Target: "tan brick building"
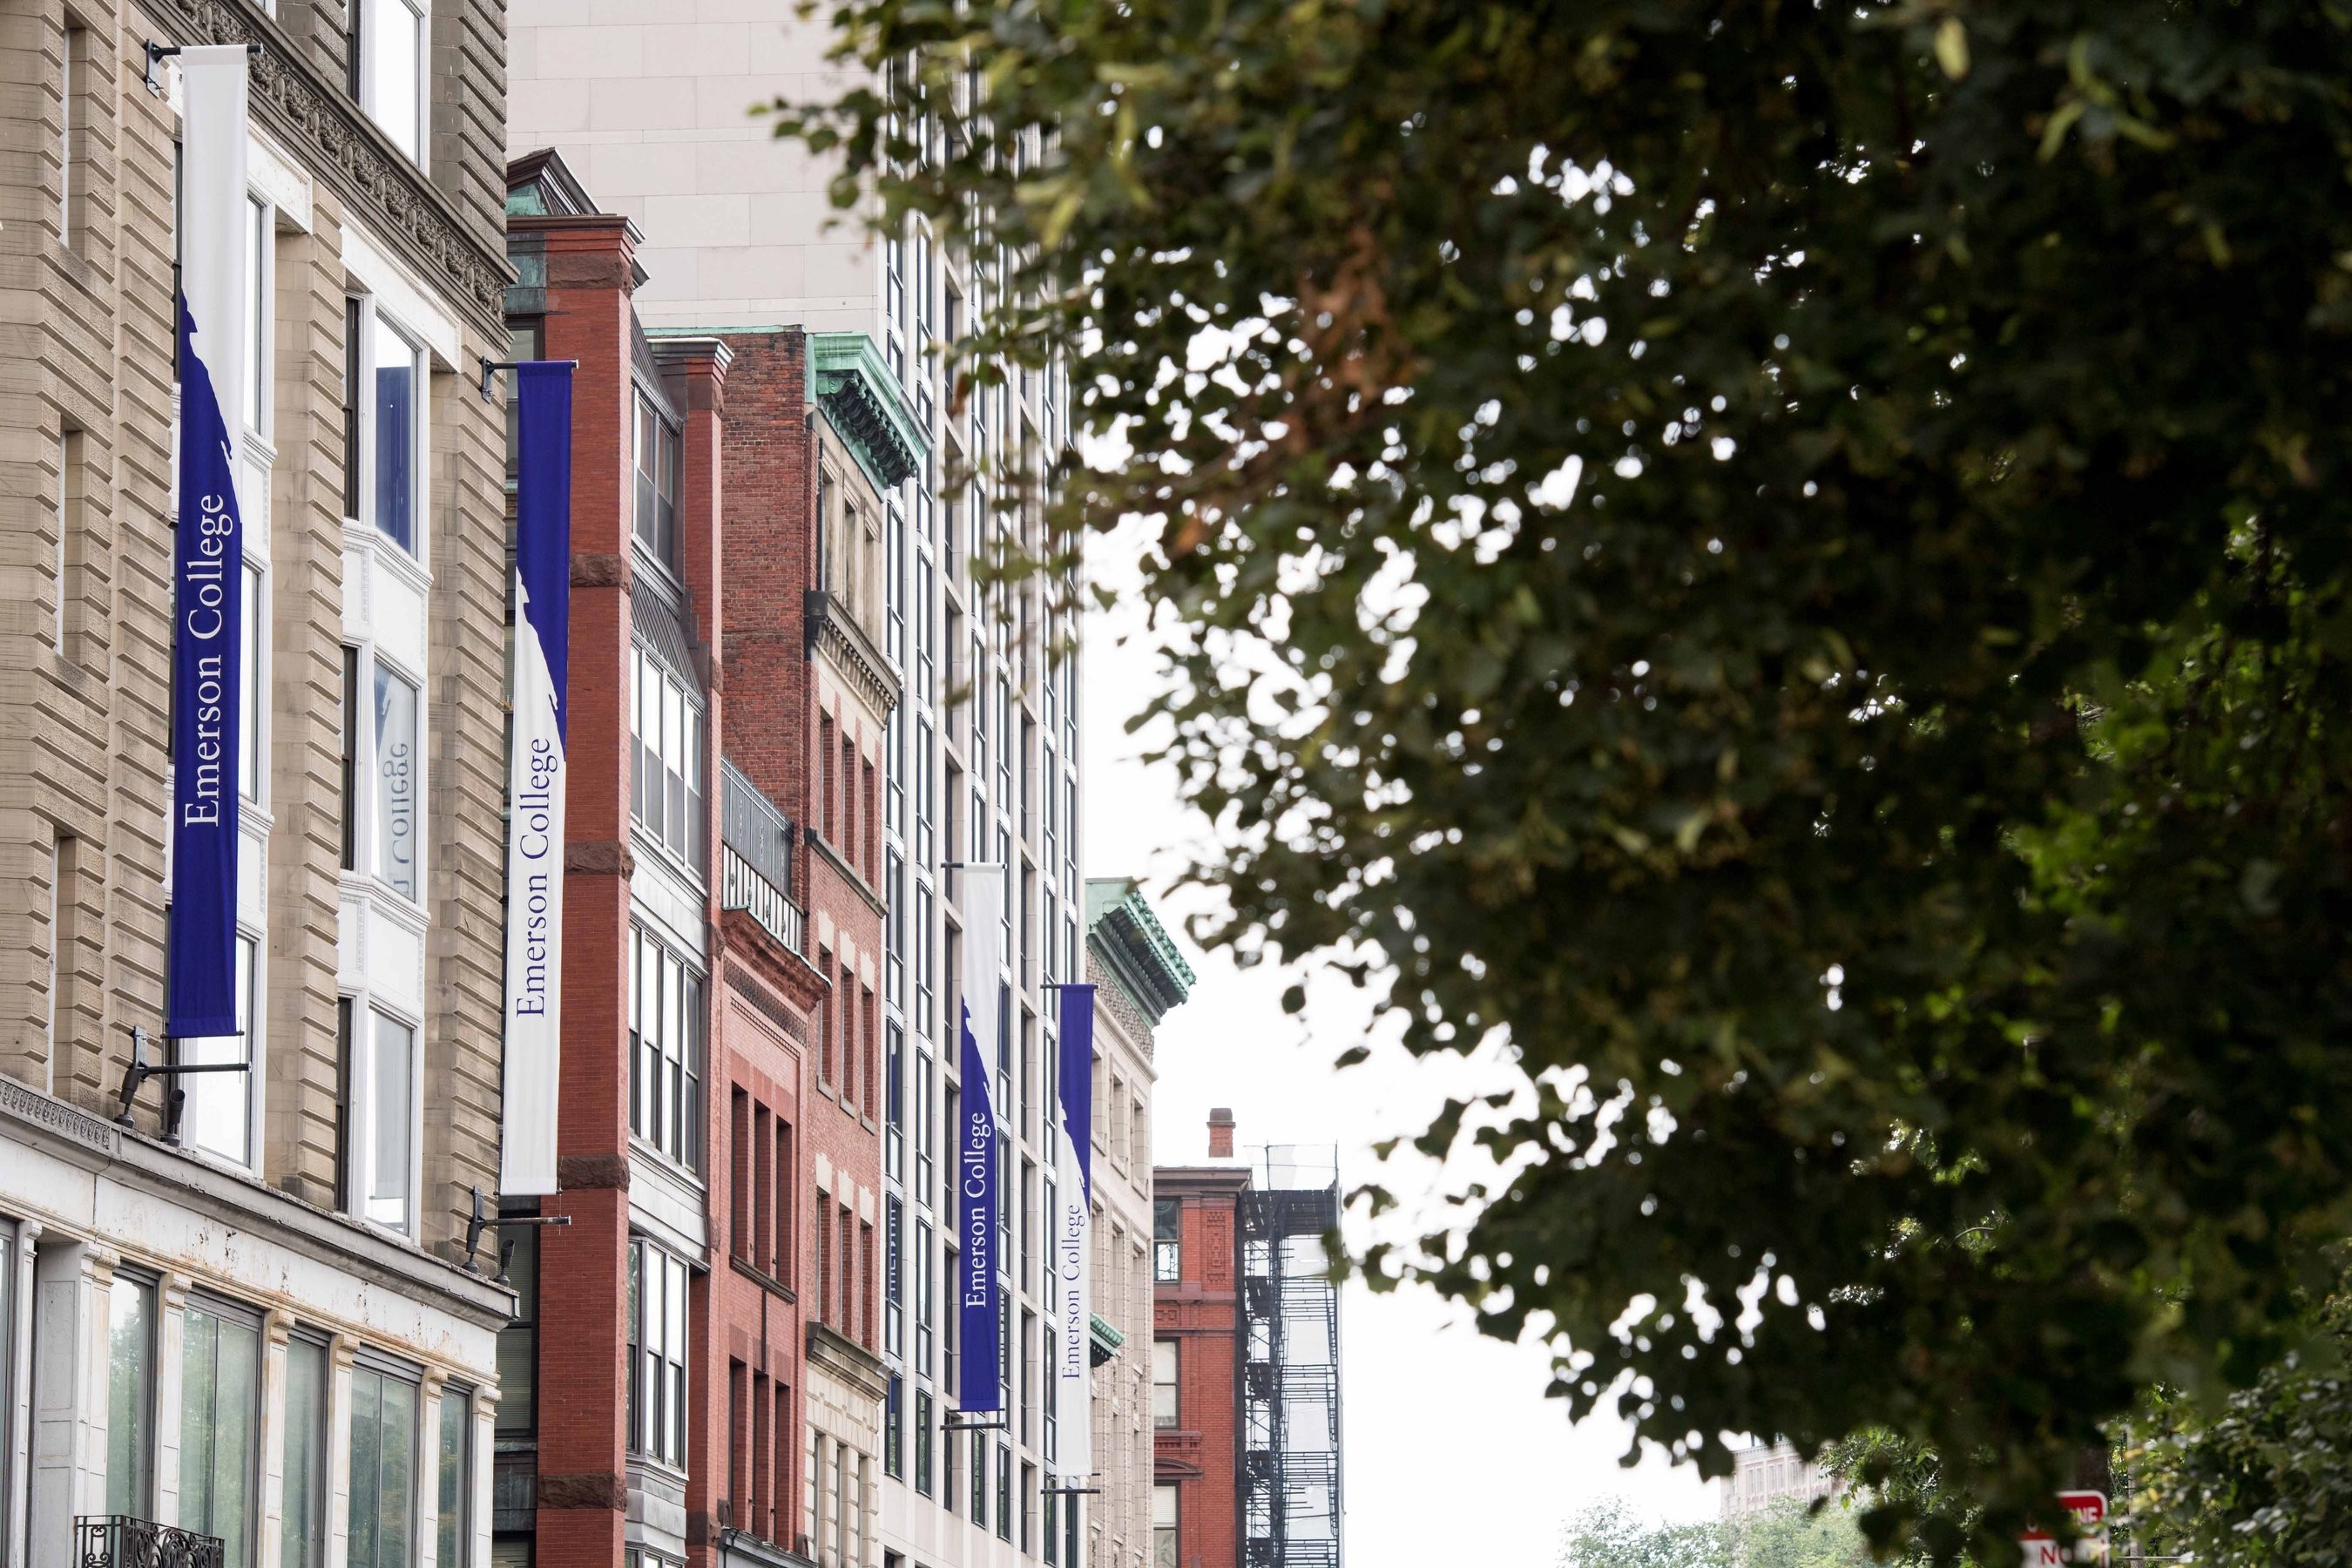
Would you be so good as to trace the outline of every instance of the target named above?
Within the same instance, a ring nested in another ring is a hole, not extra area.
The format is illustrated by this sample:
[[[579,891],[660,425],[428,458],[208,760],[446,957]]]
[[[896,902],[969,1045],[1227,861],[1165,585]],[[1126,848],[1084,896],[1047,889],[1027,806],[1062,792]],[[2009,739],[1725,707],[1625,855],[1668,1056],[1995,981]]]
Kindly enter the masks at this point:
[[[506,549],[502,410],[477,391],[480,359],[503,357],[503,5],[479,0],[0,0],[0,1406],[6,1434],[5,1562],[129,1561],[159,1527],[214,1537],[245,1568],[487,1563],[496,1337],[510,1296],[461,1268],[470,1189],[496,1187],[501,1007]],[[247,663],[238,932],[246,1037],[186,1045],[190,1058],[249,1061],[251,1071],[188,1079],[184,1109],[166,1126],[167,1079],[143,1087],[126,1129],[114,1124],[133,1027],[161,1033],[170,655],[177,68],[149,45],[257,43],[251,65],[249,258],[256,270],[246,407],[228,411],[246,524]]]

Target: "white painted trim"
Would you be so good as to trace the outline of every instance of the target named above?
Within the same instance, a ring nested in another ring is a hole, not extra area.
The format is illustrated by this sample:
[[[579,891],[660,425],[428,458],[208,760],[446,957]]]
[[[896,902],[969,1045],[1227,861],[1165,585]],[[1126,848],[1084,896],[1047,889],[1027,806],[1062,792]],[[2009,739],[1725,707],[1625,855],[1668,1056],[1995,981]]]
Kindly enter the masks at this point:
[[[376,296],[376,303],[422,341],[442,371],[459,372],[461,333],[455,318],[370,236],[358,220],[347,217],[342,231],[341,258],[347,269],[367,292]],[[420,407],[426,391],[420,388]]]

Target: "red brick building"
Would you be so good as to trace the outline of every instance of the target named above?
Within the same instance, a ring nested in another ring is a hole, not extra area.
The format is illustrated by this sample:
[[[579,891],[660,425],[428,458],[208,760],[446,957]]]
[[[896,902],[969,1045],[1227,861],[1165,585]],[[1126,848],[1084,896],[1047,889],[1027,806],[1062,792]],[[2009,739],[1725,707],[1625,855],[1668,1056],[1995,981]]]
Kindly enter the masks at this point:
[[[1250,1163],[1154,1169],[1153,1568],[1339,1568],[1341,1554],[1339,1366],[1336,1288],[1328,1278],[1322,1237],[1339,1221],[1334,1152],[1277,1145],[1253,1150]],[[1210,1117],[1210,1159],[1231,1163],[1234,1153],[1232,1113],[1218,1109]]]
[[[878,1357],[881,1071],[876,1002],[885,908],[876,890],[882,726],[898,692],[873,652],[880,521],[868,462],[812,392],[803,336],[646,334],[633,311],[638,235],[627,218],[600,213],[554,153],[537,153],[509,168],[510,253],[520,278],[509,299],[515,357],[575,359],[571,679],[560,1194],[539,1205],[566,1229],[510,1228],[521,1316],[501,1339],[497,1560],[547,1568],[864,1562],[869,1554],[886,1381]]]
[[[797,1422],[786,1428],[781,1400],[770,1432],[793,1434],[799,1486],[788,1484],[781,1454],[768,1499],[776,1534],[824,1568],[875,1564],[887,1382],[881,1351],[884,1082],[879,999],[885,943],[881,811],[886,727],[900,689],[877,646],[883,636],[882,489],[904,478],[912,460],[868,405],[887,391],[855,363],[825,378],[821,339],[791,330],[721,334],[731,357],[723,452],[730,496],[729,622],[721,646],[729,706],[728,754],[742,776],[769,797],[799,806],[793,872],[807,910],[802,961],[816,979],[815,1007],[807,1027],[796,1125],[801,1164],[789,1208],[798,1252],[797,1346],[805,1357]],[[755,1416],[736,1416],[738,1447],[766,1452]],[[744,1376],[740,1353],[729,1352],[729,1384]]]
[[[1238,1165],[1154,1169],[1154,1337],[1152,1361],[1155,1460],[1153,1568],[1239,1568],[1240,1555],[1239,1508],[1241,1333],[1239,1206],[1250,1173]]]

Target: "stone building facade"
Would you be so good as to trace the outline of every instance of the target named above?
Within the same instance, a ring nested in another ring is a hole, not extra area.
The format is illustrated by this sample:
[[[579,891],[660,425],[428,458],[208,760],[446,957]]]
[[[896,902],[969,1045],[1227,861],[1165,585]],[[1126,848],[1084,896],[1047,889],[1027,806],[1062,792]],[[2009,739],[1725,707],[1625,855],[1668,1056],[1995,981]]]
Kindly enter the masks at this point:
[[[178,1530],[223,1539],[229,1562],[271,1567],[360,1560],[389,1539],[415,1564],[487,1561],[496,1336],[509,1293],[462,1267],[473,1189],[496,1187],[500,1034],[505,567],[500,415],[474,390],[478,359],[502,354],[503,8],[493,0],[399,0],[356,26],[337,0],[4,0],[0,40],[10,79],[0,126],[0,728],[16,760],[0,792],[0,1311],[7,1441],[6,1560],[46,1563]],[[160,1037],[169,757],[177,65],[148,46],[250,42],[248,403],[229,416],[247,534],[247,749],[238,760],[244,870],[236,916],[245,1036],[181,1045],[184,1058],[247,1068],[146,1085],[116,1125],[133,1028]]]
[[[1087,978],[1096,984],[1092,1298],[1096,1325],[1093,1429],[1096,1492],[1084,1508],[1084,1568],[1144,1568],[1150,1559],[1154,1476],[1152,1208],[1152,1101],[1154,1031],[1168,1011],[1186,1000],[1195,976],[1136,884],[1123,878],[1087,881]]]

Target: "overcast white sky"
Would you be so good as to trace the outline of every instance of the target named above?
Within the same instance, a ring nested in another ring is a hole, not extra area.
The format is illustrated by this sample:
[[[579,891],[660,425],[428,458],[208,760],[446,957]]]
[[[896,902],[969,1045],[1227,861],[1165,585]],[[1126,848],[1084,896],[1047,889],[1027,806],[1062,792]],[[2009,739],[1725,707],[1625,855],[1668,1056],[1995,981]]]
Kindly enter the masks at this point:
[[[1543,1397],[1549,1358],[1538,1348],[1480,1337],[1458,1310],[1418,1288],[1380,1297],[1350,1285],[1341,1298],[1346,1557],[1349,1568],[1420,1568],[1441,1536],[1448,1557],[1506,1568],[1554,1563],[1561,1521],[1589,1500],[1620,1492],[1653,1519],[1711,1517],[1717,1507],[1716,1489],[1654,1455],[1632,1471],[1619,1468],[1626,1429],[1606,1415],[1570,1427],[1561,1403]],[[1137,598],[1123,594],[1118,608],[1092,616],[1085,646],[1086,864],[1088,876],[1139,876],[1200,976],[1189,1000],[1158,1028],[1153,1152],[1160,1164],[1204,1160],[1208,1109],[1232,1107],[1240,1142],[1338,1144],[1343,1186],[1374,1177],[1372,1142],[1424,1128],[1450,1082],[1460,1092],[1455,1064],[1420,1064],[1392,1047],[1345,1073],[1331,1068],[1333,1057],[1362,1037],[1363,1010],[1343,980],[1312,984],[1305,1015],[1286,1017],[1278,1002],[1288,977],[1202,952],[1182,936],[1181,917],[1200,895],[1171,897],[1171,847],[1197,840],[1206,826],[1180,805],[1171,771],[1142,765],[1124,723],[1158,685],[1158,660]],[[1132,535],[1097,536],[1089,564],[1094,582],[1117,588],[1133,581]]]

